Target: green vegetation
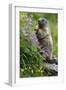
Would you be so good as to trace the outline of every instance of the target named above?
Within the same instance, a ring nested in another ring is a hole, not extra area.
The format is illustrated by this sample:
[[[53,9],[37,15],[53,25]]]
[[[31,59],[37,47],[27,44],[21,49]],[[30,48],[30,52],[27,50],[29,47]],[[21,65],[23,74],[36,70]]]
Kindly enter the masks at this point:
[[[25,36],[21,31],[20,34],[20,77],[29,77],[44,76],[51,76],[52,75],[50,71],[49,70],[44,67],[46,66],[43,66],[43,62],[44,58],[38,53],[38,48],[33,45],[31,39],[29,37],[25,37]],[[29,29],[29,32],[35,31],[34,30],[37,23],[37,20],[41,17],[42,17],[46,18],[49,22],[49,26],[53,40],[53,55],[57,56],[58,49],[57,46],[58,35],[56,34],[58,33],[57,28],[57,26],[58,22],[57,24],[58,20],[57,22],[58,15],[57,14],[45,13],[33,13],[25,12],[27,13],[23,12],[20,12],[19,15],[20,17],[20,21],[19,19],[20,23],[20,29],[25,27],[26,25],[25,17],[28,16],[30,16],[32,19],[32,24]]]

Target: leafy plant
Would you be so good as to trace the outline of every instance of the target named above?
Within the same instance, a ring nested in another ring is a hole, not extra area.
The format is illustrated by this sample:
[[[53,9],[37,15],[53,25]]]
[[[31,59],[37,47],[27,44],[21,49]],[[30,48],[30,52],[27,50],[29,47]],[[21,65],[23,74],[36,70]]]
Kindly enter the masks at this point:
[[[38,51],[37,47],[33,46],[30,38],[26,38],[23,34],[24,33],[21,33],[20,38],[20,74],[21,72],[20,76],[21,78],[24,74],[24,78],[26,76],[36,76],[43,75],[44,71],[44,67],[42,65],[43,60],[42,56],[38,53]],[[23,43],[22,44],[22,42],[23,42]]]
[[[29,77],[44,76],[52,76],[54,73],[54,71],[47,69],[43,64],[43,62],[44,58],[39,54],[38,49],[38,48],[33,45],[31,40],[30,37],[25,37],[23,33],[21,31],[20,33],[20,77]],[[25,17],[27,17],[27,15],[31,17],[32,19],[32,25],[29,29],[30,32],[34,31],[35,27],[37,23],[36,21],[41,17],[42,17],[46,18],[49,22],[49,25],[51,33],[53,40],[53,55],[56,55],[57,56],[58,47],[57,46],[58,35],[56,34],[58,33],[57,28],[57,17],[58,15],[57,14],[47,13],[36,13],[30,12],[32,13],[24,12],[20,12],[20,30],[22,27],[22,29],[26,26],[25,19],[26,21]]]

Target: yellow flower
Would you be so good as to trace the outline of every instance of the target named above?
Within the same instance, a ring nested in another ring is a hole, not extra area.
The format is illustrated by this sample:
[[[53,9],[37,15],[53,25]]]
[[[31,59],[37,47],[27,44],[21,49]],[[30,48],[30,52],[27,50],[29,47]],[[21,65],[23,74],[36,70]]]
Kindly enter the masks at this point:
[[[33,73],[33,70],[30,71]]]
[[[24,69],[21,69],[21,72],[24,72]]]

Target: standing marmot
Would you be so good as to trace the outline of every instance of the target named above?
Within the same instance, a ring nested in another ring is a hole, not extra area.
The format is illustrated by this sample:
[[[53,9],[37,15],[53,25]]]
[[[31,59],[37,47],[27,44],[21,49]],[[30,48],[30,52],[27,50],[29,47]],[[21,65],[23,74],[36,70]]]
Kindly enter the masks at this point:
[[[38,25],[36,29],[36,36],[38,40],[40,49],[40,54],[45,58],[47,62],[52,63],[56,63],[57,64],[56,60],[54,59],[56,58],[52,58],[52,53],[53,43],[51,34],[48,28],[48,21],[44,18],[40,18],[38,21]]]

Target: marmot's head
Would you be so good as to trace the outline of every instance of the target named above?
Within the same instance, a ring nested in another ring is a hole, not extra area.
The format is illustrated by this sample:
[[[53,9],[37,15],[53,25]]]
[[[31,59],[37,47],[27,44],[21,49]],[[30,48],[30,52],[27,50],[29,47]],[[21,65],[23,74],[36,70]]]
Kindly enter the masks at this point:
[[[48,20],[47,20],[44,18],[39,18],[38,23],[39,28],[42,29],[45,27],[48,27]]]

